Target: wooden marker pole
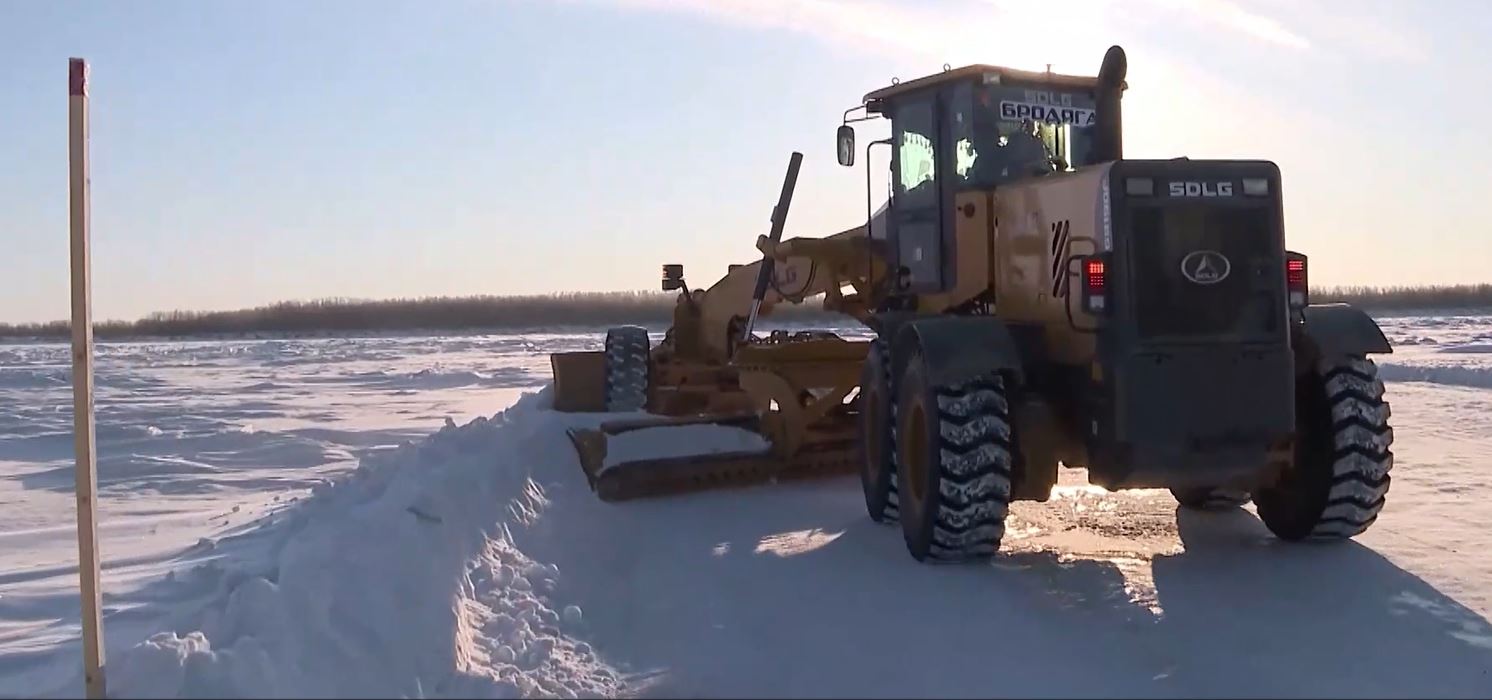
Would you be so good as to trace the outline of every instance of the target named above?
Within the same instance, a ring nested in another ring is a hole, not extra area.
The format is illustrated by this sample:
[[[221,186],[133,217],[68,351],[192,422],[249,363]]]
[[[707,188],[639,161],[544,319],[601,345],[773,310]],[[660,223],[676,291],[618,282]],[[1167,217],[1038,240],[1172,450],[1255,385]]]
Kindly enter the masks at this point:
[[[89,245],[90,199],[89,193],[87,63],[83,58],[69,58],[69,115],[72,374],[74,401],[74,436],[76,460],[76,493],[85,685],[88,699],[106,698],[101,612],[100,559],[97,544],[95,436],[94,417],[93,332],[91,320],[91,271]]]

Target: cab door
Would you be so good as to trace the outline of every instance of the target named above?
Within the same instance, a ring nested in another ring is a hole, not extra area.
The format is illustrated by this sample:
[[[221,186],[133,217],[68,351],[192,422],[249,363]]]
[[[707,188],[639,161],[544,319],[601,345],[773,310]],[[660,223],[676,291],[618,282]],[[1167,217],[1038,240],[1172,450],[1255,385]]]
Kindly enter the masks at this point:
[[[902,292],[925,294],[944,291],[952,280],[946,280],[944,227],[945,205],[952,195],[946,175],[945,152],[946,130],[942,116],[946,109],[937,92],[930,92],[904,97],[892,108],[893,130],[893,199],[888,215],[888,231],[895,243],[896,265],[906,271]]]

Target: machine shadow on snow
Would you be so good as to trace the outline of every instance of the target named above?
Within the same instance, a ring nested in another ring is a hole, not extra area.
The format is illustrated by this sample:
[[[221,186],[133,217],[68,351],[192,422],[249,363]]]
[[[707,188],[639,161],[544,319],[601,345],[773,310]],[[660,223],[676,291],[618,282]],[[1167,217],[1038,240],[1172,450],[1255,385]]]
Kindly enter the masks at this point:
[[[564,505],[597,512],[541,521],[514,533],[520,547],[537,544],[561,570],[587,573],[563,577],[561,594],[587,610],[586,636],[606,658],[635,673],[650,697],[728,690],[732,692],[799,695],[835,678],[834,692],[878,696],[910,693],[957,694],[972,686],[1025,695],[1270,696],[1487,696],[1492,690],[1492,625],[1436,588],[1354,541],[1307,545],[1278,542],[1246,511],[1177,514],[1184,551],[1139,564],[1152,570],[1155,610],[1114,562],[1101,558],[1068,557],[1051,550],[1005,552],[984,564],[921,565],[905,553],[897,527],[871,523],[854,493],[825,484],[770,489],[773,508],[750,496],[713,494],[615,505],[586,501]],[[1054,659],[1081,659],[1084,673],[1054,673]],[[991,656],[990,629],[1018,642]],[[914,671],[899,659],[906,649],[921,649]],[[806,661],[783,668],[781,658],[802,658]],[[878,651],[873,640],[896,640]]]
[[[1163,611],[1158,630],[1173,659],[1184,659],[1176,673],[1194,687],[1214,686],[1219,694],[1485,697],[1492,693],[1492,623],[1371,549],[1355,541],[1294,544],[1273,539],[1259,520],[1242,509],[1213,514],[1200,513],[1178,508],[1178,528],[1184,552],[1154,557],[1153,574],[1157,600]],[[1198,643],[1198,634],[1228,636],[1229,645]]]

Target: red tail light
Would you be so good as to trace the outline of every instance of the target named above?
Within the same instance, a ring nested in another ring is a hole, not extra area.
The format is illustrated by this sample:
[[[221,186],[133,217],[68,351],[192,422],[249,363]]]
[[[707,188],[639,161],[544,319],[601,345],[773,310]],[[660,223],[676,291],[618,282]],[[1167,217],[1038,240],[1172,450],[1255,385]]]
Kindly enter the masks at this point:
[[[1304,259],[1292,259],[1287,261],[1287,282],[1292,289],[1303,285],[1305,280],[1305,271],[1306,265]]]
[[[1290,309],[1304,309],[1308,303],[1308,269],[1306,256],[1295,252],[1287,251],[1286,258],[1286,277],[1289,305]]]
[[[1100,314],[1105,312],[1107,308],[1106,289],[1106,262],[1103,258],[1095,257],[1090,257],[1082,260],[1082,292],[1083,308],[1090,314]]]
[[[1087,287],[1091,293],[1103,293],[1106,280],[1106,266],[1103,260],[1091,259],[1085,263],[1085,278]]]

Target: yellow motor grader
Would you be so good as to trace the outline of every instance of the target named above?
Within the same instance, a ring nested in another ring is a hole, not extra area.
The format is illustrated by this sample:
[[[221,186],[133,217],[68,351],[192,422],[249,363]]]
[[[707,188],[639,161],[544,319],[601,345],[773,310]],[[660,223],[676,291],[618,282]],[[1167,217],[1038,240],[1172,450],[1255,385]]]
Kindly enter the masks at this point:
[[[1188,508],[1252,499],[1265,526],[1285,540],[1350,538],[1372,526],[1384,505],[1393,461],[1389,406],[1371,354],[1393,352],[1374,320],[1351,306],[1309,304],[1306,256],[1286,248],[1279,167],[1267,160],[1125,159],[1120,108],[1128,62],[1115,45],[1094,77],[973,65],[886,86],[847,111],[835,137],[840,165],[855,164],[855,120],[888,119],[892,136],[869,144],[890,146],[890,191],[887,206],[864,225],[820,240],[779,241],[797,155],[757,268],[738,268],[708,291],[681,294],[671,331],[656,350],[635,330],[609,335],[606,352],[555,357],[557,397],[570,408],[678,414],[674,421],[717,421],[733,409],[770,439],[771,455],[729,455],[717,462],[688,457],[611,473],[597,465],[605,434],[634,424],[574,435],[599,492],[623,493],[740,469],[745,476],[858,468],[869,517],[898,524],[913,558],[954,561],[986,558],[999,550],[1011,502],[1049,499],[1059,466],[1087,469],[1089,481],[1107,489],[1167,488]],[[854,342],[825,334],[757,338],[751,329],[764,303],[801,300],[821,290],[828,305],[865,325],[873,338]],[[773,273],[795,273],[804,293],[769,294],[787,281]],[[683,286],[676,269],[665,267],[665,285]]]

